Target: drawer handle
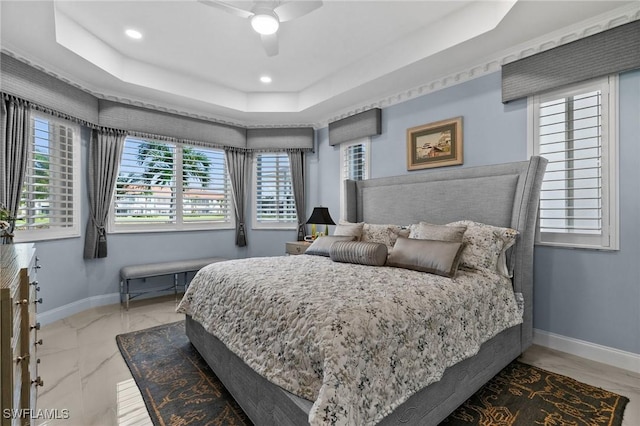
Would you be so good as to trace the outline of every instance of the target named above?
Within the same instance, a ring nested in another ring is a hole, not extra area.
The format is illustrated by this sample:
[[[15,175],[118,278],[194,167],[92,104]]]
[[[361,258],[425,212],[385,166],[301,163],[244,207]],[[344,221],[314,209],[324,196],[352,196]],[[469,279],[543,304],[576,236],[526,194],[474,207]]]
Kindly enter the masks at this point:
[[[42,325],[38,322],[34,325],[30,326],[30,330],[40,330],[41,326]]]
[[[43,343],[43,339],[39,339],[39,340],[35,342],[35,345],[42,345]]]
[[[39,303],[43,303],[43,299],[41,298],[38,299],[33,302],[35,304]]]
[[[17,305],[24,305],[28,304],[28,300],[27,299],[24,299],[20,300],[14,303]]]
[[[36,256],[34,268],[36,269],[40,269],[42,267],[39,263],[40,260],[39,257]]]
[[[39,375],[36,379],[32,380],[31,381],[32,384],[35,384],[35,386],[43,386],[43,381]]]
[[[35,286],[39,285],[38,284],[38,281],[36,280],[33,281],[28,284]]]
[[[16,363],[19,363],[25,361],[29,359],[29,354],[22,356],[18,356],[16,359]]]

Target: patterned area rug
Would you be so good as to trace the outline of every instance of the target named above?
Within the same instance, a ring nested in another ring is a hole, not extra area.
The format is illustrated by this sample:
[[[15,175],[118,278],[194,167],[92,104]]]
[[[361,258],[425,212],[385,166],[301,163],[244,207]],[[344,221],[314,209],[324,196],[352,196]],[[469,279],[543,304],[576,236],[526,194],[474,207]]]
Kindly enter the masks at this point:
[[[197,425],[225,426],[252,425],[251,422],[188,340],[185,331],[184,321],[178,322],[115,336],[118,346],[140,390],[153,424],[178,426]]]
[[[222,426],[253,425],[187,339],[183,321],[143,330],[116,336],[118,346],[140,390],[154,425],[213,425]],[[622,396],[552,373],[519,362],[515,360],[446,419],[441,425],[480,425],[484,426],[529,425],[605,425],[610,426],[621,425],[624,409],[629,400]]]

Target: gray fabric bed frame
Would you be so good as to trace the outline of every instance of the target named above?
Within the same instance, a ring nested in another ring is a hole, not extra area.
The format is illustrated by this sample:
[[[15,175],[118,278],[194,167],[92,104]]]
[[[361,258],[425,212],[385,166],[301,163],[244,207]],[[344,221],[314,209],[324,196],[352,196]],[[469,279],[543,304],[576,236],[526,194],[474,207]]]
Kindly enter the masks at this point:
[[[346,182],[347,206],[347,220],[354,222],[409,224],[424,221],[439,224],[465,219],[517,229],[520,233],[516,244],[508,255],[508,263],[513,272],[514,291],[524,296],[524,324],[506,330],[482,345],[478,354],[447,369],[441,380],[419,391],[381,421],[378,425],[437,425],[498,372],[521,354],[532,343],[533,249],[540,188],[547,161],[539,157],[532,157],[527,161],[470,168],[435,170],[395,177]],[[308,413],[313,403],[290,394],[257,374],[198,323],[187,316],[186,331],[190,340],[243,409],[256,425],[295,426],[308,424]]]

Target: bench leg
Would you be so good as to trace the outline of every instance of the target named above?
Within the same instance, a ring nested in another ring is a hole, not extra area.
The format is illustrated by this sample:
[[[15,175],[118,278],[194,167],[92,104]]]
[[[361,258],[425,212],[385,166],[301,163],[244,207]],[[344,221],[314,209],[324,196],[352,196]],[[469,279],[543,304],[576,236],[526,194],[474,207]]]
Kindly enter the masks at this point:
[[[174,296],[177,300],[178,279],[179,274],[175,272],[174,276]]]
[[[129,287],[129,279],[126,279],[125,282],[125,307],[128,312],[129,309],[129,302],[130,298]]]

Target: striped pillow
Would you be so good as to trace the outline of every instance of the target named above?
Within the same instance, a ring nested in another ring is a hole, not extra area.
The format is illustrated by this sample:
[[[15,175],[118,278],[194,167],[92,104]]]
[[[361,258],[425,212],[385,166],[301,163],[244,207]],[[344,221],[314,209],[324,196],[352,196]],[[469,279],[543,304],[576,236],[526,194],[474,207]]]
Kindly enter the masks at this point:
[[[339,262],[376,266],[383,266],[387,259],[388,250],[386,245],[381,243],[352,241],[340,241],[332,244],[330,250],[330,257],[332,261]]]

